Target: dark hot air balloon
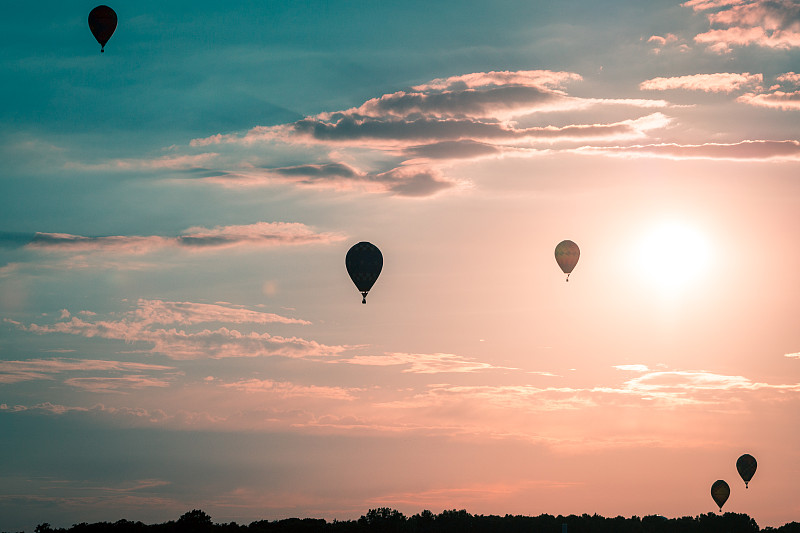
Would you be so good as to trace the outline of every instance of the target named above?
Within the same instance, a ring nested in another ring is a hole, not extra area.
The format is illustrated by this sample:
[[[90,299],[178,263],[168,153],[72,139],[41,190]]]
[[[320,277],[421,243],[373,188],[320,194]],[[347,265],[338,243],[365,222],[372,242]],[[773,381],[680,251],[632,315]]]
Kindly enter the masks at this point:
[[[366,305],[366,296],[376,281],[382,269],[383,259],[381,252],[377,247],[368,242],[359,242],[350,248],[346,255],[345,263],[349,275],[359,291],[362,295],[362,303]]]
[[[752,478],[757,468],[757,463],[755,458],[749,454],[745,454],[737,458],[736,467],[747,488],[749,482]]]
[[[557,245],[555,251],[555,257],[559,266],[566,275],[567,273],[567,282],[569,279],[569,275],[577,264],[580,254],[579,246],[570,240],[564,240]]]
[[[724,504],[730,496],[730,488],[728,484],[723,480],[716,480],[712,485],[711,489],[711,493],[712,497],[717,505],[718,505],[721,513]]]
[[[113,9],[105,5],[101,5],[94,8],[90,13],[88,19],[89,26],[92,33],[101,46],[101,52],[104,52],[104,47],[116,29],[117,23],[117,15]]]

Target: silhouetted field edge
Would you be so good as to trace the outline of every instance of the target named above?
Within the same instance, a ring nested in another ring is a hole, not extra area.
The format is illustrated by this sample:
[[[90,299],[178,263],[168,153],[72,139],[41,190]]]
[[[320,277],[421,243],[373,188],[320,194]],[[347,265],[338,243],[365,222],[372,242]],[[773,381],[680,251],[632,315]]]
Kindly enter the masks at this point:
[[[137,533],[141,532],[154,533],[178,532],[183,533],[226,533],[230,532],[311,533],[319,532],[332,533],[485,533],[674,533],[755,533],[760,531],[780,533],[800,533],[800,523],[793,521],[777,528],[769,527],[760,529],[754,519],[745,514],[734,513],[714,514],[701,514],[695,517],[666,518],[658,515],[607,518],[596,514],[557,516],[545,514],[537,516],[509,515],[473,515],[464,510],[446,510],[437,515],[427,510],[409,517],[394,509],[383,507],[370,510],[358,519],[345,521],[308,518],[293,518],[270,521],[262,519],[243,526],[236,523],[214,523],[209,515],[197,509],[185,513],[178,520],[149,525],[123,519],[116,522],[80,523],[67,528],[53,528],[48,522],[37,525],[33,533]]]

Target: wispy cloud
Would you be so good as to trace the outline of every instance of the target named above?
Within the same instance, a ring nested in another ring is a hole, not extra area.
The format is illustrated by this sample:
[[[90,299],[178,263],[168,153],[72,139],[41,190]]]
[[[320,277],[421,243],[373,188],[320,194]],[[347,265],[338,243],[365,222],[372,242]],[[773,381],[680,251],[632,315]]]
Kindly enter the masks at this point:
[[[78,377],[66,379],[65,384],[91,392],[100,392],[104,393],[115,392],[119,392],[122,390],[135,390],[153,387],[168,387],[172,381],[166,379],[143,375],[132,375],[121,377]]]
[[[51,358],[53,359],[35,359],[20,361],[0,361],[0,383],[15,383],[23,381],[46,379],[54,379],[56,375],[71,372],[95,373],[104,372],[126,373],[131,372],[162,372],[174,370],[174,367],[159,365],[116,361],[81,359]],[[143,376],[138,375],[120,379],[131,379],[130,383],[145,383]],[[68,384],[77,385],[68,381]],[[163,379],[159,381],[166,383]]]
[[[291,318],[272,313],[250,310],[240,306],[186,302],[175,302],[141,299],[137,303],[137,308],[132,312],[136,321],[143,326],[154,324],[180,324],[184,325],[215,322],[222,322],[238,324],[264,324],[275,323],[307,325],[311,323],[301,319]]]
[[[412,197],[428,197],[447,190],[457,190],[467,186],[458,177],[447,174],[449,162],[479,157],[536,156],[536,147],[558,144],[588,144],[648,138],[649,131],[666,127],[672,120],[657,110],[671,107],[668,102],[658,99],[613,99],[577,97],[569,94],[566,87],[583,79],[578,73],[536,70],[526,71],[479,72],[437,79],[367,100],[362,104],[345,110],[327,111],[286,124],[255,127],[244,133],[218,134],[192,140],[188,146],[174,149],[189,153],[214,147],[214,157],[184,172],[187,178],[229,187],[280,185],[348,190]],[[628,111],[628,118],[606,123],[593,120],[554,123],[546,118],[560,112],[580,113],[595,108],[617,107]]]
[[[796,352],[798,353],[791,353],[785,354],[785,357],[792,358],[800,358],[800,352]]]
[[[214,304],[198,304],[186,302],[170,302],[139,300],[136,309],[126,312],[116,319],[104,320],[91,317],[87,320],[74,316],[62,321],[43,325],[34,323],[27,325],[5,319],[26,331],[42,335],[56,333],[120,340],[130,343],[144,343],[153,346],[147,351],[162,354],[174,359],[188,359],[273,356],[295,357],[330,356],[344,351],[347,347],[326,345],[297,337],[288,337],[253,331],[241,331],[224,326],[218,328],[189,331],[154,326],[171,324],[188,325],[222,322],[228,325],[245,324],[261,325],[270,323],[293,324],[308,324],[307,321],[284,317],[279,315]]]
[[[511,369],[506,367],[499,367],[486,363],[474,361],[454,354],[438,353],[431,354],[409,353],[387,353],[383,355],[367,356],[356,356],[351,358],[338,360],[338,362],[369,366],[405,366],[402,372],[407,373],[429,374],[444,373],[469,373],[482,370],[501,369]]]
[[[244,392],[265,394],[282,399],[301,397],[306,397],[330,400],[342,400],[351,401],[356,399],[354,393],[360,390],[340,387],[309,385],[301,385],[290,382],[282,382],[266,379],[250,379],[236,382],[223,384],[222,386]]]
[[[710,50],[719,53],[730,53],[735,46],[756,46],[785,50],[800,47],[800,6],[793,0],[691,0],[681,5],[692,8],[695,12],[706,12],[711,29],[695,36],[694,40],[698,43],[707,45]]]
[[[175,237],[153,236],[105,236],[91,237],[59,233],[36,233],[27,248],[37,250],[79,253],[92,252],[107,252],[133,254],[143,254],[169,248],[193,251],[217,250],[235,247],[268,247],[313,244],[325,244],[344,240],[344,235],[332,233],[319,233],[302,223],[268,222],[261,222],[248,225],[218,226],[213,228],[193,227],[186,230],[180,235]]]
[[[625,371],[640,372],[646,372],[650,370],[646,365],[638,364],[629,364],[627,365],[615,365],[614,368]]]
[[[768,88],[763,87],[764,80],[762,74],[734,73],[699,74],[665,78],[660,77],[644,81],[638,86],[642,90],[656,90],[661,91],[675,89],[730,93],[742,90],[749,89],[747,92],[737,97],[736,101],[742,103],[755,106],[786,110],[800,110],[800,76],[793,72],[789,72],[775,77],[776,83]]]
[[[644,81],[638,86],[642,90],[656,90],[660,91],[674,89],[682,89],[709,92],[723,92],[728,93],[739,90],[744,87],[763,83],[763,74],[738,73],[716,73],[714,74],[699,74],[665,78],[659,77]]]
[[[658,157],[678,160],[685,159],[741,160],[764,161],[800,161],[800,141],[792,140],[782,141],[743,141],[736,143],[708,143],[697,145],[683,145],[672,143],[645,145],[593,147],[584,147],[576,150],[576,153],[613,155],[623,157]]]

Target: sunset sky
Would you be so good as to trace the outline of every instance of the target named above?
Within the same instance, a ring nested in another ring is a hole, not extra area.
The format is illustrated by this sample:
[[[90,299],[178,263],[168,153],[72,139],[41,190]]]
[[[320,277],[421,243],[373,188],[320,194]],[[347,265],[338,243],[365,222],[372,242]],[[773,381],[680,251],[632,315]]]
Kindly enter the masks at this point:
[[[474,514],[571,514],[691,516],[716,511],[709,488],[719,478],[732,486],[724,511],[747,513],[763,528],[800,520],[800,3],[795,0],[508,1],[118,1],[119,26],[102,54],[86,23],[94,2],[46,0],[8,4],[0,21],[0,154],[0,532],[121,519],[162,522],[200,508],[218,522],[304,517],[356,519],[370,508],[390,507],[407,514],[460,508]],[[370,241],[383,252],[384,268],[365,305],[344,268],[345,253],[358,241]],[[577,242],[582,255],[568,283],[554,260],[554,247],[565,238]],[[759,470],[746,490],[734,465],[743,452],[757,457]]]

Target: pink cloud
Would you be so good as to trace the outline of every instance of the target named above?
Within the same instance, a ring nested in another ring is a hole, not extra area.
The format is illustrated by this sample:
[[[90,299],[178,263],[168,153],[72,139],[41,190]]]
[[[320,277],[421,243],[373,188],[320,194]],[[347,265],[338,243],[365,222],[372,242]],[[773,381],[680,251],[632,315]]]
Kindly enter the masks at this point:
[[[445,174],[442,162],[505,155],[531,155],[531,151],[517,148],[541,143],[590,143],[647,137],[647,131],[668,126],[670,119],[660,113],[608,123],[593,122],[552,125],[539,125],[524,127],[513,119],[561,111],[582,111],[590,108],[616,106],[638,109],[667,108],[670,104],[664,100],[581,98],[566,93],[567,83],[582,81],[581,75],[568,72],[540,71],[507,71],[503,72],[479,72],[439,79],[373,98],[351,109],[323,112],[288,124],[255,127],[243,134],[219,134],[192,140],[189,148],[216,146],[221,155],[211,168],[201,169],[192,176],[197,180],[229,187],[274,185],[287,183],[305,187],[351,190],[414,197],[428,197],[463,185],[459,180]],[[264,154],[273,147],[285,155],[296,148],[297,164],[273,166]],[[348,162],[357,158],[370,161],[372,168],[357,168]],[[364,150],[370,152],[370,158],[362,158]]]
[[[141,375],[132,375],[123,377],[80,377],[65,379],[65,384],[91,392],[104,393],[118,393],[125,389],[136,390],[152,387],[168,387],[170,384],[170,380],[162,379]]]
[[[800,86],[800,74],[792,72],[788,72],[777,76],[776,80],[782,83],[788,83],[796,86]]]
[[[87,164],[71,162],[64,165],[68,168],[75,169],[96,171],[109,170],[131,171],[138,170],[186,170],[208,165],[221,154],[215,153],[202,153],[200,154],[168,155],[152,159],[118,159],[96,164]]]
[[[618,146],[600,147],[587,147],[576,149],[576,153],[591,154],[595,153],[625,157],[660,157],[678,160],[683,159],[745,160],[760,161],[800,161],[800,141],[786,140],[784,141],[744,141],[729,144],[709,143],[698,145],[661,144],[649,145]]]
[[[639,90],[663,90],[678,89],[697,90],[707,92],[722,92],[729,93],[740,89],[745,86],[752,85],[760,85],[763,81],[763,74],[737,73],[717,73],[715,74],[700,74],[666,78],[661,77],[643,81],[639,86]]]
[[[336,190],[360,190],[373,193],[384,193],[408,197],[430,196],[442,191],[458,186],[457,182],[446,177],[436,168],[422,164],[407,165],[395,168],[385,172],[363,172],[342,163],[328,163],[324,164],[309,164],[286,167],[267,168],[245,171],[235,174],[205,178],[202,180],[229,187],[250,186],[263,186],[284,183],[290,183],[313,188],[328,188]]]
[[[695,11],[711,11],[707,15],[710,25],[720,27],[695,36],[695,42],[707,44],[711,50],[720,53],[730,52],[733,46],[745,46],[752,45],[776,49],[788,49],[800,47],[800,6],[792,0],[692,0],[681,5],[691,8]]]
[[[136,372],[146,371],[159,372],[174,370],[173,367],[158,365],[116,361],[54,358],[52,359],[39,359],[20,361],[0,361],[0,383],[14,383],[33,380],[53,380],[56,375],[68,372]]]
[[[357,356],[347,359],[338,360],[339,362],[367,366],[406,366],[401,372],[408,373],[430,374],[439,373],[469,373],[482,370],[499,369],[509,369],[505,367],[498,367],[487,363],[477,362],[454,354],[438,353],[430,354],[408,353],[388,353],[380,356]]]
[[[745,94],[739,97],[737,101],[751,105],[776,109],[789,110],[800,110],[800,91],[787,92],[776,90],[772,92],[759,94],[751,93]]]
[[[149,236],[109,236],[91,237],[59,233],[47,233],[37,232],[26,248],[45,251],[78,252],[107,252],[133,254],[144,254],[166,249],[175,249],[195,251],[217,250],[234,247],[268,247],[313,244],[327,244],[344,240],[344,235],[332,233],[319,233],[302,223],[268,222],[260,222],[248,225],[218,226],[213,228],[193,227],[184,231],[182,235],[175,237]]]
[[[297,337],[285,337],[256,332],[245,332],[225,327],[195,331],[186,331],[175,328],[154,328],[154,324],[171,324],[192,325],[208,322],[222,322],[230,324],[254,324],[258,325],[271,323],[294,324],[308,324],[307,321],[287,318],[279,315],[209,304],[139,300],[137,309],[125,313],[117,320],[86,320],[73,316],[68,320],[46,325],[14,323],[21,329],[40,335],[57,333],[81,336],[87,338],[102,338],[120,340],[130,343],[144,343],[152,346],[148,351],[152,353],[161,353],[176,360],[237,357],[281,356],[294,358],[317,357],[327,357],[338,354],[349,347],[343,346],[330,346]]]
[[[275,314],[249,310],[244,308],[227,305],[186,302],[175,302],[140,299],[134,312],[134,319],[139,323],[144,325],[157,324],[180,324],[184,325],[215,322],[223,322],[239,324],[264,324],[275,323],[307,325],[311,323],[300,319],[290,318]]]
[[[317,399],[351,401],[356,399],[355,393],[359,389],[350,389],[339,387],[308,385],[300,385],[289,382],[281,382],[269,380],[250,379],[222,385],[224,387],[247,393],[267,394],[282,399],[300,397],[319,398]]]

